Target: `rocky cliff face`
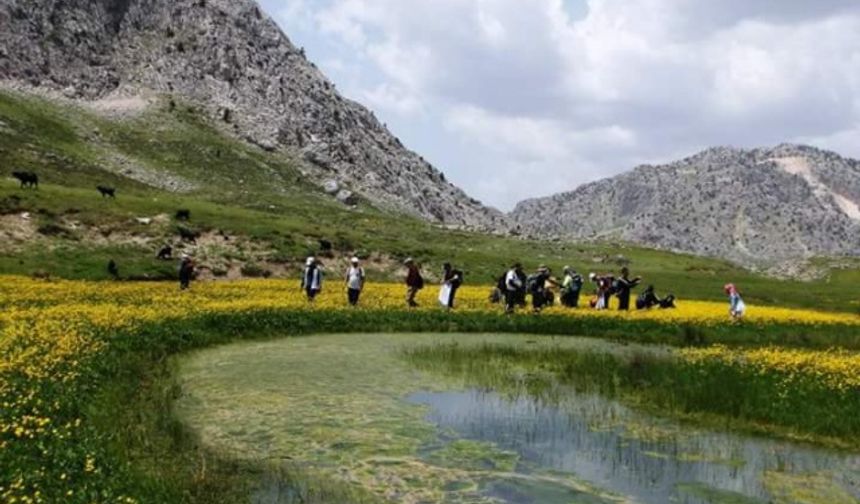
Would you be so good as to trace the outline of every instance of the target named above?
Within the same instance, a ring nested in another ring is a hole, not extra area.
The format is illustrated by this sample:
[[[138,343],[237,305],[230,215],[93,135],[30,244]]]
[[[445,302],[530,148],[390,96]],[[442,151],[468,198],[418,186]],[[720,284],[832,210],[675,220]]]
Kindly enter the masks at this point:
[[[617,238],[642,244],[742,261],[776,260],[823,255],[860,255],[860,162],[843,158],[833,153],[803,146],[782,145],[772,149],[743,150],[727,148],[714,148],[678,162],[662,166],[643,166],[623,175],[583,186],[574,191],[546,198],[524,201],[510,215],[523,233],[574,238]]]
[[[381,207],[410,213],[439,223],[480,228],[499,228],[506,218],[499,212],[488,209],[445,180],[444,175],[400,143],[366,108],[341,96],[320,71],[289,40],[253,0],[0,0],[0,79],[60,90],[72,98],[94,99],[117,93],[130,94],[149,92],[180,97],[198,103],[212,119],[242,137],[266,149],[287,148],[304,158],[308,174],[319,181],[337,181],[340,186],[357,191]]]

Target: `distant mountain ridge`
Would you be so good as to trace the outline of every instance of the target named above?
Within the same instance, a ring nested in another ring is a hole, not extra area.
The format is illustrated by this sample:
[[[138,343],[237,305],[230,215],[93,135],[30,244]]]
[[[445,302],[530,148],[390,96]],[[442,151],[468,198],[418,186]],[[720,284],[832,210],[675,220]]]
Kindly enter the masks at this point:
[[[304,158],[309,177],[336,190],[358,192],[379,207],[409,213],[438,223],[484,229],[505,228],[505,215],[467,196],[425,160],[402,145],[364,106],[344,98],[253,0],[0,0],[0,80],[23,82],[35,87],[59,90],[71,98],[91,100],[117,94],[130,95],[148,92],[185,99],[201,105],[206,114],[223,128],[266,149],[286,148]]]
[[[784,144],[776,147],[746,150],[726,147],[712,148],[680,161],[661,166],[641,166],[630,172],[608,179],[584,185],[573,191],[521,202],[509,216],[525,234],[572,239],[616,239],[673,250],[720,257],[742,262],[772,261],[819,256],[860,255],[860,161],[844,158],[834,153],[807,146]]]

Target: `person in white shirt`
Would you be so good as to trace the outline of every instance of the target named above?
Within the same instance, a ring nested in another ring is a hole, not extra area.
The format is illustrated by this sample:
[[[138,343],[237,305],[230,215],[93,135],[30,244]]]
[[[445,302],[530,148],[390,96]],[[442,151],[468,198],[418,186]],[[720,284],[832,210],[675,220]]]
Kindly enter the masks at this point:
[[[509,314],[514,312],[515,307],[517,303],[518,295],[524,286],[521,279],[523,275],[522,265],[517,263],[509,270],[505,276],[505,287],[504,291],[505,301],[505,312]]]
[[[314,257],[309,257],[306,262],[306,266],[302,275],[302,288],[306,293],[308,300],[313,302],[316,297],[322,290],[322,272],[320,264]]]
[[[345,280],[347,288],[348,297],[348,301],[351,306],[355,306],[358,304],[359,298],[364,286],[365,280],[365,274],[364,269],[360,266],[360,262],[357,257],[353,257],[350,262],[350,266],[345,275]]]

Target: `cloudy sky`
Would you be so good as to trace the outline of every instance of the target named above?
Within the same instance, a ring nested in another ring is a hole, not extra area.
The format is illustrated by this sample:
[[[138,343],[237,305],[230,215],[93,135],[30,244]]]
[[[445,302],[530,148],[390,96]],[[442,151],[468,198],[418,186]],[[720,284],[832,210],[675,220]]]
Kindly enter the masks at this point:
[[[470,194],[505,211],[522,199],[571,189],[580,184],[629,170],[637,164],[670,161],[713,145],[759,146],[801,141],[860,158],[860,1],[851,0],[261,0],[265,8],[347,96],[368,105],[406,145],[424,156]]]

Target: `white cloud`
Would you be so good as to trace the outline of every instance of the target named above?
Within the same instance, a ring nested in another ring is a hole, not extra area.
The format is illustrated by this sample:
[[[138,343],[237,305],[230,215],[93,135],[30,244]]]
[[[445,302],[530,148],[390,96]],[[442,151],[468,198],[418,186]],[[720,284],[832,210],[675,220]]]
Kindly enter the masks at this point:
[[[428,158],[445,160],[454,166],[440,166],[453,180],[484,201],[508,208],[518,199],[548,192],[520,181],[539,173],[555,191],[622,171],[639,162],[669,161],[675,156],[712,144],[761,145],[801,139],[826,147],[838,147],[847,154],[858,154],[851,139],[860,124],[860,15],[860,4],[853,0],[727,0],[713,3],[694,0],[532,0],[526,4],[517,0],[263,0],[281,7],[279,19],[288,30],[301,28],[312,57],[316,48],[334,61],[358,62],[328,69],[346,92],[374,107],[396,132],[407,131],[406,144],[428,148],[420,152]]]

